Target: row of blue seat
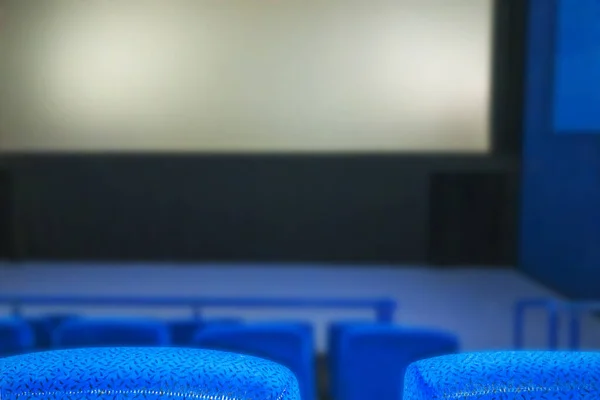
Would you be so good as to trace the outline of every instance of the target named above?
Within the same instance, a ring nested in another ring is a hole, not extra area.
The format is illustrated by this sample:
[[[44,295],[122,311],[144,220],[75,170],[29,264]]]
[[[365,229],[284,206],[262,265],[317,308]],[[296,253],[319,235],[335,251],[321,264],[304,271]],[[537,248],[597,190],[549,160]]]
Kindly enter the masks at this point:
[[[168,331],[169,341],[171,345],[186,346],[192,344],[195,334],[200,330],[211,326],[222,325],[241,324],[243,320],[231,317],[221,317],[219,318],[201,319],[191,318],[168,321],[166,323]],[[38,317],[28,318],[24,319],[33,331],[34,341],[34,346],[36,350],[45,350],[53,348],[52,337],[57,327],[67,321],[78,318],[78,315],[46,315]]]
[[[454,335],[429,329],[419,329],[367,322],[339,322],[331,325],[329,335],[329,353],[332,395],[336,400],[350,400],[374,397],[384,400],[395,400],[401,395],[402,385],[399,386],[406,367],[412,362],[423,358],[456,352],[458,348],[458,341]],[[303,400],[314,400],[316,395],[313,329],[311,324],[300,322],[281,322],[244,324],[239,321],[224,320],[213,324],[200,321],[180,321],[174,324],[183,339],[190,336],[189,331],[196,325],[200,327],[186,346],[228,351],[252,355],[271,360],[288,367],[298,378]],[[54,348],[90,347],[103,346],[174,346],[169,325],[158,321],[85,319],[79,318],[64,318],[54,328],[51,341]],[[7,352],[6,343],[13,343],[13,350],[26,351],[33,346],[33,330],[25,320],[6,320],[0,329],[0,352]],[[12,338],[7,335],[10,330],[14,333]]]
[[[98,319],[93,320],[87,319],[81,319],[75,315],[47,315],[47,316],[28,318],[24,319],[18,318],[3,319],[0,331],[5,330],[7,336],[2,341],[0,336],[0,355],[8,353],[12,345],[20,353],[19,347],[24,346],[28,349],[39,350],[46,350],[54,348],[58,345],[56,341],[62,341],[62,332],[57,328],[73,324],[77,325],[82,322],[93,330],[96,330],[95,324],[106,326],[103,334],[117,330],[123,330],[125,326],[131,325],[134,338],[130,339],[137,344],[143,344],[143,336],[138,336],[138,329],[144,332],[148,330],[155,332],[156,337],[149,339],[148,344],[153,345],[166,344],[178,346],[185,346],[193,344],[194,336],[201,330],[220,325],[237,325],[242,324],[243,320],[235,318],[185,319],[162,322],[151,320],[144,321],[137,319],[108,320]],[[19,332],[20,339],[10,340],[11,332]],[[117,335],[117,341],[125,340],[126,332]],[[107,337],[103,337],[103,341],[109,340]],[[21,340],[25,345],[18,344]],[[73,322],[78,319],[80,322]]]

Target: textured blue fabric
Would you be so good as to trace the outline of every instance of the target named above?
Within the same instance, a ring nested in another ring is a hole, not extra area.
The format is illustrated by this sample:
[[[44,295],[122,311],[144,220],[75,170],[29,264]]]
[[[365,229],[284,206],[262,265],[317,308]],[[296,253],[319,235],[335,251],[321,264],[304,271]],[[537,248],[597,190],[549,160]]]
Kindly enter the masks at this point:
[[[35,350],[49,350],[52,346],[52,338],[54,330],[63,323],[68,320],[78,318],[78,316],[69,314],[67,315],[54,314],[50,315],[47,315],[30,318],[26,318],[27,323],[32,327],[35,340]]]
[[[316,396],[314,373],[315,368],[313,330],[312,325],[307,323],[278,322],[276,323],[260,323],[231,326],[214,326],[200,331],[194,342],[198,347],[237,352],[268,359],[288,367],[298,379],[303,400],[314,400]]]
[[[178,400],[300,400],[297,382],[292,373],[284,367],[268,361],[243,355],[195,349],[161,348],[93,348],[44,352],[0,359],[0,391],[3,400],[161,400],[169,399]]]
[[[29,351],[33,348],[34,342],[33,332],[27,322],[21,319],[13,318],[6,318],[4,319],[0,319],[0,357],[18,354]]]
[[[169,328],[172,344],[179,346],[191,346],[195,337],[200,330],[213,326],[239,324],[243,323],[243,320],[236,318],[227,318],[196,319],[192,319],[174,320],[167,323]]]
[[[467,353],[433,358],[414,363],[407,370],[404,383],[404,400],[442,399],[515,400],[583,400],[600,399],[600,353],[572,352],[543,352],[509,351],[507,352]]]
[[[363,400],[367,399],[388,400],[397,400],[402,398],[402,380],[407,367],[414,361],[435,356],[452,353],[458,351],[458,340],[455,335],[437,330],[416,328],[405,328],[388,324],[374,324],[370,325],[360,324],[350,328],[345,328],[340,336],[338,368],[338,378],[336,392],[338,400]]]
[[[60,325],[53,333],[53,344],[55,348],[93,347],[106,346],[166,346],[171,344],[167,325],[159,321],[149,320],[124,320],[82,319],[69,320]]]

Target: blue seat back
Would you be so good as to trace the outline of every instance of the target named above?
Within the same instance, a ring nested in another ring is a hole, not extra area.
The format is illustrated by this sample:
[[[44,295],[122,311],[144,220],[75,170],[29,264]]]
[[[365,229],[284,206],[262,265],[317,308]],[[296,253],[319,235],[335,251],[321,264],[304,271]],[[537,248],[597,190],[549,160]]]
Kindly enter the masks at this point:
[[[35,339],[35,350],[47,350],[52,348],[52,338],[54,330],[63,323],[68,320],[78,318],[76,315],[66,314],[68,315],[53,314],[47,315],[30,318],[25,319],[32,328]]]
[[[34,336],[31,328],[27,322],[21,319],[13,318],[0,319],[0,357],[10,356],[27,352],[32,350],[34,345]]]
[[[199,319],[195,319],[188,319],[169,321],[168,323],[172,344],[178,346],[193,346],[193,341],[197,333],[201,330],[212,326],[227,325],[235,325],[243,323],[242,319],[232,318],[221,318]]]
[[[363,400],[367,398],[382,400],[397,400],[402,398],[402,382],[406,369],[412,362],[422,359],[457,352],[459,347],[457,336],[449,333],[430,329],[404,328],[388,324],[361,325],[346,329],[341,333],[338,366],[338,378],[336,392],[338,400]]]
[[[316,395],[315,378],[315,367],[313,329],[312,325],[307,323],[280,322],[278,323],[259,323],[233,326],[213,326],[200,331],[194,341],[196,346],[205,348],[243,353],[271,360],[285,366],[291,370],[298,379],[303,400],[314,400]]]
[[[165,348],[94,348],[43,352],[0,359],[0,386],[4,399],[68,400],[177,400],[188,399],[201,400],[216,399],[239,400],[258,399],[301,400],[296,379],[288,369],[272,362],[242,355],[195,349]]]
[[[329,377],[329,381],[328,383],[330,396],[334,399],[336,399],[338,395],[336,390],[338,386],[337,382],[339,382],[339,371],[337,363],[340,358],[340,338],[344,330],[361,325],[372,325],[374,321],[364,320],[345,320],[343,321],[335,321],[328,326],[327,337],[327,361]]]
[[[414,363],[407,370],[404,382],[404,400],[448,399],[463,400],[573,400],[590,400],[600,398],[600,352],[549,352],[507,351],[498,352],[466,353],[432,358]]]
[[[53,344],[55,348],[93,347],[108,346],[165,346],[170,345],[170,337],[167,325],[159,321],[149,320],[132,320],[77,319],[64,322],[53,333]]]

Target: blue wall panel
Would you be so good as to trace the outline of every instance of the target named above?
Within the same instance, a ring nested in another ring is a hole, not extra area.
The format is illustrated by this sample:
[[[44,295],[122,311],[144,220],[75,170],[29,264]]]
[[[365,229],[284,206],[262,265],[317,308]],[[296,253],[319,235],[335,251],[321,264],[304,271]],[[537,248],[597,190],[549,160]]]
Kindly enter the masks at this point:
[[[555,90],[553,94],[554,102],[554,128],[557,133],[591,133],[600,134],[600,0],[557,0],[556,4],[555,61],[554,82]]]
[[[527,273],[571,297],[600,299],[600,135],[555,135],[553,124],[554,97],[555,33],[558,24],[556,0],[530,0],[527,57],[523,168],[522,185],[520,256],[520,266]],[[582,0],[570,0],[578,3]]]

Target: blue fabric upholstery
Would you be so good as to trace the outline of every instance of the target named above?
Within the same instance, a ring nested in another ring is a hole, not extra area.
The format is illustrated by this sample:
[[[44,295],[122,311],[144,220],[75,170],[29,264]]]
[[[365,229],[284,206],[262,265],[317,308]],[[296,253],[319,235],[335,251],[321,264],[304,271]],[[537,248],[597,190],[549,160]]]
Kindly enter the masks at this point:
[[[263,400],[300,400],[299,391],[296,379],[288,369],[269,361],[242,355],[195,349],[161,348],[93,348],[44,352],[0,359],[0,391],[4,400],[23,400],[27,399],[44,400],[201,400]]]
[[[314,400],[316,391],[314,374],[315,368],[313,330],[312,325],[307,323],[280,322],[276,323],[261,323],[233,326],[214,326],[200,331],[194,341],[198,347],[237,352],[268,359],[287,367],[295,374],[298,379],[303,400]]]
[[[170,345],[170,336],[167,326],[159,321],[147,320],[115,320],[93,319],[75,319],[64,322],[53,333],[53,344],[55,348],[93,347],[104,346],[165,346]]]
[[[338,400],[362,400],[366,399],[389,400],[397,400],[402,398],[402,380],[407,367],[413,362],[422,359],[457,352],[459,347],[457,337],[452,334],[431,329],[405,328],[388,324],[359,324],[352,327],[346,327],[340,336],[338,368],[338,379],[335,391]]]
[[[4,319],[0,319],[0,357],[8,356],[23,353],[31,350],[34,345],[34,337],[31,329],[27,322],[21,319],[13,318],[8,318]]]
[[[583,400],[600,398],[600,353],[570,352],[543,352],[510,351],[504,352],[470,353],[438,357],[413,363],[407,370],[404,383],[404,400],[448,399],[495,400],[499,399],[510,400]]]
[[[188,319],[169,321],[168,323],[172,344],[179,346],[191,346],[196,335],[200,330],[211,326],[226,325],[241,324],[243,320],[235,318],[212,318],[210,319]]]

